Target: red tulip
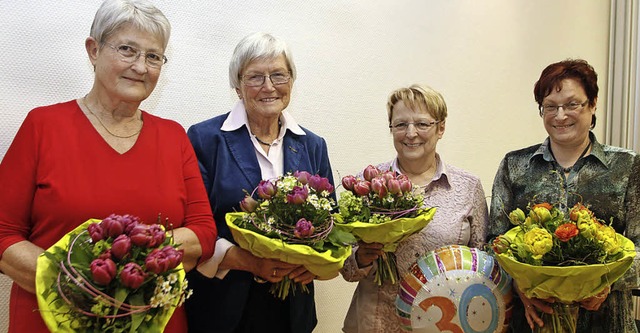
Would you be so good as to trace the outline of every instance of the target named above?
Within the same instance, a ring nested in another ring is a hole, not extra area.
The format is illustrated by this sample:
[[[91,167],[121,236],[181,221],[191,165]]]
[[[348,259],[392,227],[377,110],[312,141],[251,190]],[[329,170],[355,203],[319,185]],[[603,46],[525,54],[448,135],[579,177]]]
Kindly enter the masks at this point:
[[[111,252],[114,258],[120,260],[124,258],[130,251],[132,246],[130,238],[127,235],[123,234],[117,237],[112,243]]]
[[[123,233],[125,229],[125,225],[122,222],[119,215],[111,214],[110,216],[102,220],[101,224],[105,232],[106,236],[111,237],[116,237]]]
[[[92,275],[93,280],[98,284],[103,285],[108,285],[113,279],[116,275],[117,269],[115,263],[110,259],[102,259],[98,258],[93,260],[90,265],[90,268]]]
[[[157,274],[163,273],[178,266],[182,260],[183,256],[183,250],[176,250],[172,245],[168,245],[161,249],[155,249],[146,257],[145,262],[145,267],[147,271]]]
[[[144,247],[156,247],[164,242],[166,236],[165,232],[160,225],[155,224],[151,225],[139,224],[133,228],[130,234],[130,238],[132,243],[137,246]]]
[[[136,289],[140,287],[143,283],[147,276],[147,275],[142,269],[139,265],[133,262],[128,262],[124,267],[120,274],[120,280],[123,285],[127,287],[132,289]]]
[[[89,234],[93,242],[95,243],[105,238],[105,233],[103,228],[101,224],[97,223],[91,223],[87,228]]]

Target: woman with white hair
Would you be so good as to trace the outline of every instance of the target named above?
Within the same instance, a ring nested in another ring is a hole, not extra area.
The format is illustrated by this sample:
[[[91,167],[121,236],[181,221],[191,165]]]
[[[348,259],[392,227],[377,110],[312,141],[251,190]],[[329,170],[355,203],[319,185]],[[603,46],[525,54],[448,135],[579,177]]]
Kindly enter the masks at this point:
[[[187,131],[198,157],[203,178],[219,233],[214,257],[189,274],[189,285],[195,292],[186,304],[190,332],[287,332],[304,333],[311,332],[317,323],[312,280],[316,277],[304,267],[275,260],[260,258],[237,246],[225,222],[226,213],[240,210],[239,203],[245,196],[245,191],[252,191],[262,179],[270,179],[288,172],[305,171],[333,180],[325,140],[299,125],[286,110],[290,100],[292,87],[296,77],[296,70],[290,51],[282,40],[266,33],[257,33],[244,37],[236,47],[229,68],[230,84],[240,98],[231,111],[193,126]],[[269,293],[270,283],[280,282],[285,276],[308,287],[310,293],[298,292],[282,300]]]

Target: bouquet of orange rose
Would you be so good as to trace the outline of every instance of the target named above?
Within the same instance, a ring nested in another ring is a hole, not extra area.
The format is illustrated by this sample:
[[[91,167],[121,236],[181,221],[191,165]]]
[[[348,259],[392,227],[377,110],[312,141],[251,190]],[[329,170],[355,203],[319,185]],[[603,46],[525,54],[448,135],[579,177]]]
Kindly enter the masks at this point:
[[[174,311],[190,294],[182,265],[183,251],[178,249],[171,236],[161,224],[144,225],[137,217],[129,215],[111,215],[103,220],[91,219],[80,225],[38,257],[36,275],[36,291],[39,308],[46,325],[53,332],[162,332]]]
[[[244,213],[227,213],[226,221],[235,240],[241,248],[248,250],[258,257],[274,259],[303,266],[321,279],[329,279],[337,276],[344,262],[351,255],[351,243],[355,241],[352,235],[335,226],[331,213],[336,203],[331,197],[334,188],[327,178],[311,174],[305,171],[298,171],[292,174],[288,173],[275,179],[261,181],[251,194],[247,195],[240,204]],[[292,292],[308,292],[307,286],[293,282],[286,276],[281,282],[273,284],[270,292],[283,300]]]
[[[571,208],[567,216],[556,207],[548,203],[541,203],[530,206],[527,214],[519,208],[509,213],[509,219],[515,227],[494,239],[492,247],[501,266],[510,274],[526,297],[544,299],[552,298],[558,300],[553,304],[554,314],[541,314],[545,325],[537,330],[548,332],[575,332],[578,306],[576,302],[597,295],[621,277],[630,266],[635,255],[635,247],[631,241],[618,233],[608,224],[594,215],[595,214],[580,202]]]
[[[349,175],[342,178],[342,184],[346,191],[341,194],[338,201],[339,211],[339,224],[343,226],[359,239],[367,243],[382,243],[384,252],[378,259],[374,280],[380,286],[386,281],[395,284],[398,280],[398,275],[394,252],[401,241],[407,237],[419,231],[429,223],[435,213],[435,208],[424,208],[423,195],[414,193],[413,185],[407,176],[390,171],[383,171],[369,164],[363,172],[364,179]]]

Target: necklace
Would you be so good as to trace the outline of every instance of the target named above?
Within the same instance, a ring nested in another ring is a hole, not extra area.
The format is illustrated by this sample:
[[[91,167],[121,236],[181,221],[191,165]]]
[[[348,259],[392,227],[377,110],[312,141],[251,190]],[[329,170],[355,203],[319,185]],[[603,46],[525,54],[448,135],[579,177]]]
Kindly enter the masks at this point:
[[[255,135],[254,136],[254,137],[260,144],[268,146],[270,146],[273,144],[265,142],[260,139]]]
[[[86,102],[86,97],[87,96],[83,97],[83,103],[89,112],[97,119],[100,124],[108,133],[109,134],[115,137],[125,139],[130,138],[137,135],[141,132],[143,125],[142,127],[142,123],[139,129],[134,133],[130,135],[124,136],[118,135],[110,131],[107,127],[102,121],[100,117],[98,116],[91,110]]]
[[[550,145],[549,146],[549,150],[552,156],[560,168],[564,173],[570,173],[570,172],[578,161],[583,158],[586,154],[592,143],[591,140],[590,140],[588,144],[582,152],[574,164],[568,167],[563,167],[558,164],[556,159],[554,155]]]

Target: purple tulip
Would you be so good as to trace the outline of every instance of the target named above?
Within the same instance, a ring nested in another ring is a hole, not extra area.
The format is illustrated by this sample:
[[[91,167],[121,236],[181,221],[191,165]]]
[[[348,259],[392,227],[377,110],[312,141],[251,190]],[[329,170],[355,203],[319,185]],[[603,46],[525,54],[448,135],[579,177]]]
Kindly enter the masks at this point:
[[[267,180],[261,180],[257,187],[258,195],[258,196],[263,199],[268,200],[272,198],[276,193],[276,186],[271,182]]]
[[[356,195],[361,196],[365,196],[369,194],[371,190],[371,183],[368,181],[359,181],[354,185],[354,189],[353,191]]]
[[[155,249],[146,257],[145,262],[145,267],[147,271],[157,274],[161,274],[178,266],[182,260],[183,256],[183,250],[176,250],[172,245],[168,245],[161,249]]]
[[[138,217],[131,215],[127,214],[121,217],[121,222],[123,223],[124,227],[124,233],[129,234],[134,227],[140,223],[140,221]]]
[[[402,193],[400,181],[396,179],[391,179],[387,180],[387,187],[390,193],[396,195]]]
[[[94,243],[95,243],[105,238],[105,233],[103,228],[101,224],[97,223],[91,223],[87,228],[89,234],[93,242]]]
[[[380,177],[375,177],[371,182],[371,188],[374,193],[377,193],[380,198],[381,198],[385,197],[388,192],[388,190],[385,183],[386,183],[384,178]]]
[[[304,185],[308,184],[310,177],[311,179],[311,175],[309,172],[305,171],[297,171],[293,174],[294,178],[295,176],[299,182]]]
[[[323,177],[318,175],[313,175],[309,180],[309,186],[319,192],[327,191],[328,193],[332,193],[334,189],[333,185],[329,182],[328,178]]]
[[[102,259],[98,258],[93,260],[90,265],[90,268],[92,275],[93,280],[98,284],[103,285],[108,285],[113,279],[116,275],[117,270],[116,265],[111,259]]]
[[[357,178],[356,177],[352,175],[349,175],[342,178],[342,184],[345,189],[351,191],[353,191],[354,186],[357,182]]]
[[[370,165],[366,167],[363,172],[363,176],[365,180],[370,181],[374,178],[380,174],[380,170],[375,167],[376,166]]]
[[[299,205],[305,203],[308,196],[308,188],[306,187],[294,186],[294,187],[289,195],[288,193],[286,197],[287,202],[297,205]]]
[[[258,206],[259,203],[254,199],[251,196],[247,195],[240,203],[240,207],[243,212],[250,213],[255,211]]]
[[[297,221],[294,232],[294,235],[299,238],[307,238],[312,236],[315,229],[312,223],[309,221],[303,218],[301,218],[301,219]]]
[[[144,247],[156,247],[164,242],[166,236],[165,232],[160,225],[155,224],[151,225],[139,224],[134,227],[130,234],[130,238],[132,243],[137,246]]]
[[[120,273],[120,280],[123,285],[127,287],[132,289],[136,289],[140,287],[143,283],[147,276],[147,275],[139,265],[133,262],[130,262],[125,265],[123,269]]]
[[[111,252],[115,259],[120,260],[124,258],[130,251],[132,246],[130,238],[127,235],[123,234],[117,237],[112,243]]]
[[[121,220],[119,215],[112,214],[106,218],[102,220],[101,224],[107,237],[112,237],[114,238],[124,233],[125,226]]]

